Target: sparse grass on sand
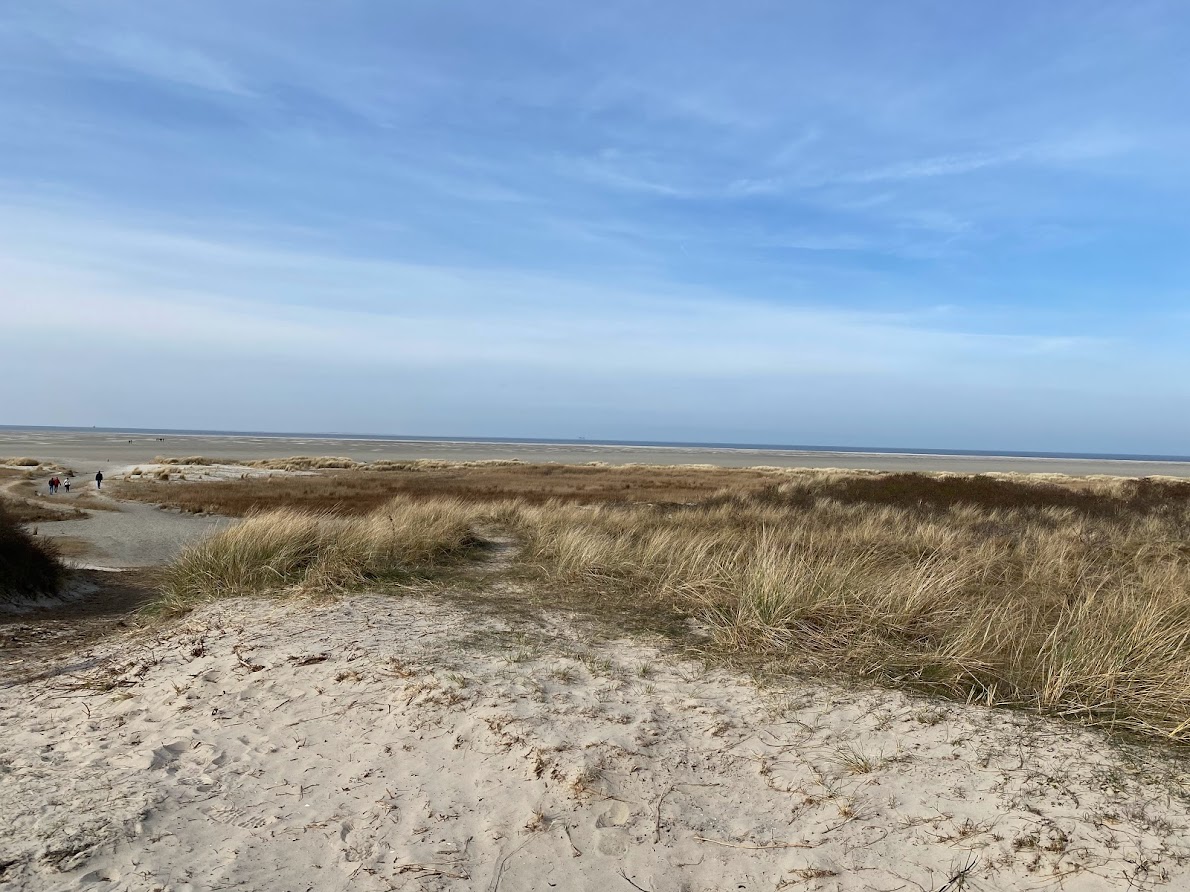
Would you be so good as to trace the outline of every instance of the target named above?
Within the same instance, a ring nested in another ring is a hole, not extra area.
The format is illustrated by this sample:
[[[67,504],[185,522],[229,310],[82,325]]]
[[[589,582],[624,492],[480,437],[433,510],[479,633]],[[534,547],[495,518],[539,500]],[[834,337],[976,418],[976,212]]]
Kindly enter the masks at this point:
[[[0,510],[4,510],[13,520],[26,525],[40,523],[81,518],[86,516],[85,512],[78,510],[74,507],[61,507],[39,503],[31,499],[9,498],[0,495]]]
[[[53,544],[30,533],[0,505],[0,600],[22,596],[54,593],[60,586],[65,572]]]
[[[1147,480],[1055,481],[896,474],[806,473],[757,491],[719,494],[694,505],[532,503],[528,501],[395,500],[373,514],[353,519],[284,511],[257,516],[189,551],[171,570],[167,587],[176,609],[195,598],[268,589],[341,587],[428,565],[466,550],[479,527],[502,526],[524,542],[516,568],[536,580],[538,590],[595,605],[602,601],[700,619],[721,651],[784,668],[841,671],[993,705],[1009,705],[1178,741],[1190,738],[1190,484]]]

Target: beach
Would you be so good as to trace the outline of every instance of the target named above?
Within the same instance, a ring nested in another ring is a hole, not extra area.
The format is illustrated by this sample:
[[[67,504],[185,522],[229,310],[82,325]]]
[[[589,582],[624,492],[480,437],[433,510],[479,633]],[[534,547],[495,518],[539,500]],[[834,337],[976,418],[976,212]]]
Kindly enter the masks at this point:
[[[157,456],[177,458],[195,456],[224,461],[280,458],[286,456],[335,456],[361,461],[414,461],[428,459],[459,461],[506,460],[571,464],[602,462],[611,464],[706,465],[721,467],[839,468],[906,472],[999,473],[1134,476],[1164,476],[1190,478],[1190,462],[954,455],[868,453],[687,446],[633,446],[563,443],[559,444],[315,437],[200,434],[158,434],[51,430],[45,429],[0,429],[0,457],[29,455],[54,461],[89,476],[96,471],[149,463]]]

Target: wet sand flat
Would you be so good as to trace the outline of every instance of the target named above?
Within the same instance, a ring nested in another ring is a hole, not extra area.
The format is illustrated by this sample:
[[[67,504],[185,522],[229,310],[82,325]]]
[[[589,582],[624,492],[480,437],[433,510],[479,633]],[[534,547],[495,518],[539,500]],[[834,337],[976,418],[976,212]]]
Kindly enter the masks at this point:
[[[700,464],[728,467],[836,468],[905,471],[975,473],[998,472],[1133,476],[1159,475],[1190,478],[1190,462],[986,456],[864,453],[681,446],[620,446],[616,445],[400,440],[282,436],[167,434],[163,441],[144,433],[38,430],[0,430],[0,457],[27,456],[59,462],[86,479],[98,471],[151,462],[155,456],[179,457],[198,456],[224,460],[245,460],[296,456],[341,456],[359,461],[436,459],[465,461],[514,459],[529,462],[689,465]]]

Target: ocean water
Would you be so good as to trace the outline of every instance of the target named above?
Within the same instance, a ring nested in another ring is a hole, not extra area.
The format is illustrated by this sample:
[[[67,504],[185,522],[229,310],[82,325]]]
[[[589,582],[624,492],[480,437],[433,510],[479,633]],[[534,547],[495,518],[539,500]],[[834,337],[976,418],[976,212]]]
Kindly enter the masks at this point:
[[[809,445],[801,444],[611,440],[588,438],[568,439],[564,438],[437,436],[377,434],[338,432],[295,432],[95,427],[84,428],[28,425],[0,425],[0,430],[51,431],[66,433],[101,433],[164,436],[172,435],[345,440],[358,440],[404,442],[435,442],[648,447],[728,449],[739,450],[845,453],[856,454],[918,455],[1113,460],[1189,462],[1190,456],[1176,455],[952,449],[919,447]]]

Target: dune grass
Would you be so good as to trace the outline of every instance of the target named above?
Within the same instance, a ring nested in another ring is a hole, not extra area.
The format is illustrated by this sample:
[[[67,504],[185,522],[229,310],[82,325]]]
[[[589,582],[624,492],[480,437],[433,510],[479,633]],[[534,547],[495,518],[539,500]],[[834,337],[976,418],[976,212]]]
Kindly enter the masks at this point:
[[[430,503],[392,502],[364,517],[343,517],[285,509],[251,515],[241,523],[218,532],[184,551],[163,573],[158,611],[167,615],[179,614],[202,602],[224,597],[265,593],[342,590],[373,582],[402,579],[430,572],[481,544],[473,533],[474,515],[460,504],[444,499]]]
[[[555,579],[601,593],[669,605],[702,618],[724,650],[813,669],[842,670],[994,705],[1013,705],[1179,740],[1190,740],[1190,521],[1183,484],[1118,483],[1113,491],[1101,487],[1062,505],[1069,492],[1017,483],[1007,488],[980,478],[948,480],[945,499],[934,499],[937,481],[890,475],[864,482],[869,498],[840,497],[839,485],[787,484],[753,496],[720,498],[692,509],[624,508],[521,510],[530,559]],[[916,483],[920,489],[893,501],[889,493]],[[855,494],[854,479],[841,492]]]
[[[542,599],[597,607],[601,602],[699,620],[720,653],[782,669],[841,672],[992,705],[1008,705],[1178,741],[1190,739],[1190,484],[1155,481],[1052,481],[931,475],[818,473],[797,475],[758,490],[719,493],[694,504],[595,503],[400,498],[365,517],[347,518],[283,511],[258,515],[188,552],[172,570],[168,589],[180,604],[217,595],[281,589],[353,586],[434,565],[473,546],[480,527],[503,526],[524,544],[514,570],[530,581]]]
[[[52,594],[58,590],[64,578],[65,570],[52,543],[31,534],[0,503],[0,599],[10,600],[17,597],[41,594]]]

